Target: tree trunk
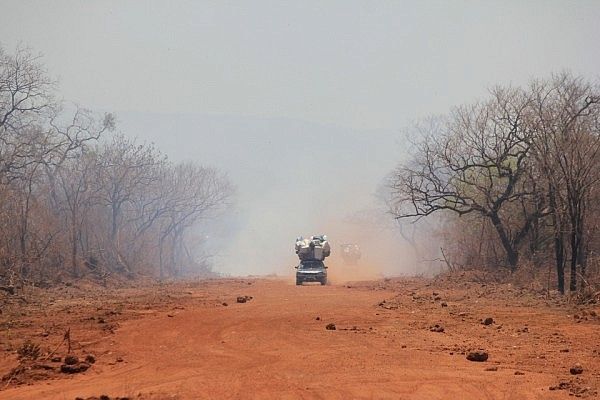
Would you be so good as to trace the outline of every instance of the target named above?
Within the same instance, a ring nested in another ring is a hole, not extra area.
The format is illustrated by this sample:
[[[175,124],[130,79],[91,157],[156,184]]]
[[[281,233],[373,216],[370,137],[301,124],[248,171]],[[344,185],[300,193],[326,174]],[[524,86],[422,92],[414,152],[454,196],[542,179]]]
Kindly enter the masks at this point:
[[[575,292],[577,289],[577,259],[578,249],[576,234],[573,230],[570,235],[571,258],[570,269],[570,292]]]
[[[112,251],[114,252],[113,257],[113,265],[110,267],[114,270],[121,270],[123,264],[121,260],[120,252],[119,227],[119,221],[120,205],[113,203],[111,210],[111,230],[110,235],[111,243],[113,247]]]
[[[114,244],[116,244],[116,240],[118,233],[118,208],[114,203],[111,209],[111,239]]]
[[[28,225],[29,203],[28,197],[26,203],[23,207],[21,207],[20,225],[19,239],[20,261],[20,274],[21,278],[25,278],[28,273],[27,260],[27,239],[29,227]]]
[[[79,237],[77,224],[78,206],[74,205],[71,212],[71,263],[72,273],[74,277],[78,277],[78,265],[77,261],[78,253],[78,237]]]
[[[560,233],[555,232],[554,242],[555,252],[555,258],[557,273],[557,286],[560,293],[563,294],[565,293],[565,273],[564,266],[565,268],[564,255],[564,246],[562,236]]]
[[[506,254],[506,259],[512,271],[516,269],[518,262],[519,257],[518,252],[506,233],[506,232],[499,217],[496,213],[490,214],[490,218],[497,232],[502,244]]]
[[[582,239],[578,255],[578,263],[580,267],[581,273],[581,274],[585,279],[586,275],[586,271],[587,257],[589,249],[588,249],[586,244],[583,243],[583,237]],[[582,280],[582,285],[585,285],[585,280]]]
[[[581,256],[583,237],[583,215],[581,203],[577,202],[572,206],[571,223],[570,241],[571,249],[571,260],[570,283],[570,291],[574,293],[577,289],[577,270],[578,265],[582,260],[582,254]]]
[[[584,225],[585,212],[581,212],[580,220],[578,226],[577,232],[578,236],[578,244],[577,263],[579,267],[581,276],[585,278],[586,273],[586,269],[587,253],[585,248],[586,242],[585,240]],[[584,288],[585,283],[585,279],[581,279],[581,288]],[[582,208],[584,207],[582,204]]]
[[[164,279],[164,260],[163,253],[164,235],[160,233],[159,244],[159,275],[160,279]]]
[[[562,228],[560,217],[558,214],[554,190],[551,186],[549,190],[549,204],[553,211],[552,214],[552,221],[553,227],[555,259],[557,274],[557,286],[558,290],[561,294],[565,294],[565,269],[564,246]]]
[[[511,248],[512,249],[507,249],[507,260],[510,267],[513,272],[515,271],[517,266],[519,257],[518,252],[514,250]]]
[[[71,263],[72,273],[74,277],[78,277],[78,265],[77,261],[78,253],[78,249],[77,230],[75,226],[72,226],[71,239]]]
[[[172,273],[172,275],[176,277],[179,275],[177,258],[178,254],[177,255],[178,250],[177,245],[177,231],[176,231],[172,234],[171,255],[171,266],[170,266]]]
[[[579,219],[577,215],[572,215],[571,220],[570,245],[571,250],[570,277],[570,291],[574,293],[577,289],[577,268],[579,257],[580,240],[578,232],[579,230]]]

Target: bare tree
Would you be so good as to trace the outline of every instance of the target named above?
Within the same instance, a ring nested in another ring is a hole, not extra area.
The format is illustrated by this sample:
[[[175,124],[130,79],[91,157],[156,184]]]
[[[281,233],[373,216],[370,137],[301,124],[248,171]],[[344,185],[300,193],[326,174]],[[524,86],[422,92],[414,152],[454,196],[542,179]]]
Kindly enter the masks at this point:
[[[85,223],[89,218],[89,213],[92,208],[97,205],[97,192],[98,188],[93,183],[96,161],[87,151],[83,151],[78,158],[73,160],[67,164],[63,164],[55,173],[55,178],[57,182],[57,188],[60,192],[58,203],[68,226],[70,245],[70,256],[71,272],[73,276],[79,276],[80,260],[79,251],[81,247],[81,241],[83,228]]]
[[[48,77],[44,68],[39,62],[39,56],[35,56],[27,49],[17,48],[14,54],[8,54],[0,46],[0,183],[10,180],[14,172],[27,166],[44,152],[36,146],[46,138],[46,133],[42,127],[47,116],[56,106],[54,99],[54,82]]]
[[[565,73],[553,76],[550,80],[534,82],[531,86],[534,100],[532,123],[536,135],[534,143],[534,154],[546,181],[549,201],[553,211],[552,215],[555,258],[559,291],[564,294],[564,265],[566,261],[565,235],[567,236],[570,258],[570,291],[576,291],[578,265],[584,272],[585,264],[585,226],[588,214],[591,190],[600,177],[597,171],[599,165],[600,147],[600,97],[596,88],[582,79]]]
[[[424,135],[417,145],[417,153],[412,161],[400,166],[396,171],[392,185],[398,218],[408,218],[421,217],[442,211],[463,215],[474,213],[483,216],[491,222],[505,251],[507,262],[513,270],[517,265],[520,247],[535,220],[545,214],[544,197],[535,192],[529,184],[534,179],[528,156],[531,148],[532,134],[526,122],[526,118],[531,99],[522,89],[496,88],[491,93],[491,100],[455,109],[449,118],[429,126]]]
[[[56,277],[63,273],[79,277],[83,271],[82,264],[104,271],[135,273],[162,271],[175,272],[184,255],[189,258],[194,255],[186,245],[189,233],[230,198],[231,187],[227,178],[213,169],[190,164],[174,165],[152,145],[140,144],[119,134],[101,141],[102,136],[115,129],[113,114],[98,115],[81,107],[68,107],[54,99],[55,86],[36,56],[19,47],[13,55],[0,48],[0,230],[0,279],[8,280],[11,286],[15,276],[22,279]]]
[[[40,56],[34,56],[29,49],[17,48],[14,54],[9,54],[0,46],[0,127],[5,132],[17,132],[21,129],[37,119],[37,115],[54,106],[54,83],[48,76],[43,66],[39,61]]]
[[[173,167],[169,186],[171,195],[167,201],[169,205],[161,226],[159,237],[160,265],[160,274],[164,276],[164,264],[163,249],[165,241],[170,237],[171,245],[171,253],[170,264],[175,269],[179,264],[181,255],[184,251],[184,236],[187,230],[196,224],[200,219],[210,217],[217,210],[226,204],[233,194],[233,189],[227,178],[214,169],[199,166],[189,163],[184,163]]]
[[[98,154],[95,181],[98,186],[98,191],[101,202],[108,207],[109,225],[110,252],[113,266],[122,269],[129,271],[126,260],[122,257],[120,231],[122,226],[125,208],[131,205],[136,194],[151,186],[157,181],[158,177],[155,173],[155,168],[164,161],[164,157],[151,145],[138,145],[135,140],[129,139],[123,136],[117,135],[108,143],[97,149]]]

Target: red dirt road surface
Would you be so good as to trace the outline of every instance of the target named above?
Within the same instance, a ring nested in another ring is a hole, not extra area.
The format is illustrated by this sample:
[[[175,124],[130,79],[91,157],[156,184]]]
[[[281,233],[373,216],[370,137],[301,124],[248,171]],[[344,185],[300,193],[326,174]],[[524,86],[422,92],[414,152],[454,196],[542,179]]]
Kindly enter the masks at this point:
[[[291,279],[229,279],[105,290],[71,286],[27,303],[5,300],[1,317],[0,399],[70,399],[106,396],[141,399],[533,399],[597,398],[600,376],[600,324],[595,306],[577,307],[544,294],[503,285],[400,279],[326,286],[294,286]],[[60,363],[49,359],[67,354],[66,344],[60,344],[68,327],[75,355],[82,359],[91,352],[96,360],[85,373],[61,374]],[[39,344],[42,353],[36,361],[22,362],[24,370],[13,370],[19,364],[16,351],[26,339]],[[471,362],[465,356],[476,349],[490,354],[486,362]],[[579,362],[584,372],[573,376],[570,368]],[[249,296],[245,303],[237,303],[237,296]],[[326,329],[327,324],[335,324],[335,330]],[[53,357],[47,357],[58,346]]]

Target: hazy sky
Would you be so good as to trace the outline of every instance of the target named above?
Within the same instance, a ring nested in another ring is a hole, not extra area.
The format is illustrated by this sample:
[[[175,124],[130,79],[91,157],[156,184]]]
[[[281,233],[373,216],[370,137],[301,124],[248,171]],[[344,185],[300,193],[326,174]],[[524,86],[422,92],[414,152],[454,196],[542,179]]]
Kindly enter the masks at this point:
[[[410,120],[427,114],[444,112],[452,105],[468,101],[484,92],[485,88],[494,83],[525,82],[528,78],[567,68],[578,74],[597,77],[600,61],[600,1],[348,1],[94,1],[2,1],[0,16],[0,42],[9,49],[21,42],[44,54],[49,70],[61,78],[61,90],[65,97],[95,108],[121,110],[216,113],[295,118],[356,128],[397,129]]]
[[[293,239],[298,235],[333,232],[332,242],[355,241],[366,230],[341,228],[338,223],[352,213],[374,207],[372,194],[403,151],[399,131],[415,120],[433,114],[445,113],[454,105],[470,102],[486,93],[486,89],[493,84],[521,83],[565,69],[595,80],[599,77],[600,1],[348,1],[82,1],[0,1],[0,42],[10,53],[19,43],[41,53],[50,75],[60,78],[60,96],[99,111],[116,111],[123,133],[152,141],[175,161],[184,159],[215,166],[227,172],[238,189],[236,208],[227,224],[229,248],[219,254],[219,270],[235,274],[294,271]],[[393,273],[405,257],[395,253],[385,271]],[[388,241],[395,251],[399,249],[394,239]],[[362,252],[368,260],[369,248]]]

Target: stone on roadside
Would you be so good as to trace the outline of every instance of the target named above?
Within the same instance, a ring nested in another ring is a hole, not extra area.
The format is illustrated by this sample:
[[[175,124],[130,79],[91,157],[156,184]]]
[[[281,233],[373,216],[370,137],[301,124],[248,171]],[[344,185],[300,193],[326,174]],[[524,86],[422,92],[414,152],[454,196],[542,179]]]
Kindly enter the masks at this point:
[[[488,357],[488,353],[484,351],[472,351],[467,354],[466,359],[470,361],[477,362],[483,362],[487,361]]]
[[[74,365],[78,363],[79,361],[78,357],[73,355],[67,355],[64,359],[64,363],[67,365]]]
[[[90,368],[90,364],[89,364],[85,362],[81,362],[74,365],[63,364],[61,367],[61,372],[71,374],[83,372]]]
[[[238,304],[239,303],[245,303],[253,299],[253,297],[251,296],[238,296],[236,300]]]
[[[583,373],[583,368],[581,364],[577,363],[570,368],[570,373],[573,375],[578,375]]]

